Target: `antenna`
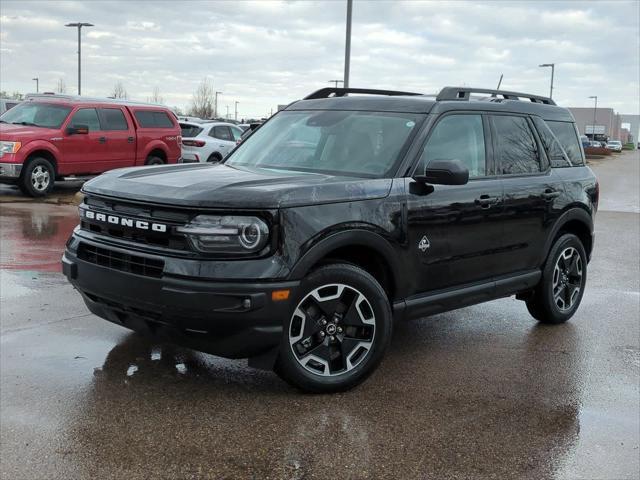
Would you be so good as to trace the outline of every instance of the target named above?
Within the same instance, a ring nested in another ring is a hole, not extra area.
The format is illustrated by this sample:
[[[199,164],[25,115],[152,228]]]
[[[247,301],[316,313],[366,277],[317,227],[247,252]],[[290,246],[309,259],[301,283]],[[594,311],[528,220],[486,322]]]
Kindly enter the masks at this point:
[[[496,90],[499,90],[501,85],[501,83],[503,79],[503,74],[501,74],[500,77]]]

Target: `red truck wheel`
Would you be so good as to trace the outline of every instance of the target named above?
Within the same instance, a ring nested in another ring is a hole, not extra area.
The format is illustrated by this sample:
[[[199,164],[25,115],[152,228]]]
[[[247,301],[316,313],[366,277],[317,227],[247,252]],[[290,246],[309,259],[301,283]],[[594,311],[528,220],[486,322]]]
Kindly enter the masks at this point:
[[[22,192],[33,197],[43,197],[49,194],[53,188],[55,180],[55,170],[52,165],[47,159],[40,157],[36,157],[28,162],[21,175],[19,186]]]

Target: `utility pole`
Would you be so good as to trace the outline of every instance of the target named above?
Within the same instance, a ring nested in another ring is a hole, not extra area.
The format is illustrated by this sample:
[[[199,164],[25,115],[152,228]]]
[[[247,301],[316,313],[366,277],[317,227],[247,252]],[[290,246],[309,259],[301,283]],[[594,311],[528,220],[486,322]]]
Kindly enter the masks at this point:
[[[587,98],[594,99],[595,99],[594,110],[593,120],[592,131],[592,140],[596,141],[595,140],[595,131],[596,121],[597,107],[597,103],[598,97],[596,96],[590,96]]]
[[[551,69],[551,76],[550,89],[550,93],[549,98],[551,99],[553,94],[553,90],[554,76],[555,63],[550,63],[546,64],[540,64],[539,67],[550,67]]]
[[[338,83],[343,83],[344,85],[344,81],[343,80],[339,80],[335,79],[337,80],[329,80],[328,83],[333,83],[335,84],[335,88],[339,87],[338,86]]]
[[[37,77],[32,78],[36,83],[36,93],[39,93],[39,78]]]
[[[214,118],[217,118],[218,116],[217,108],[218,102],[218,95],[220,95],[224,93],[220,91],[216,91],[215,93],[214,102]]]
[[[233,102],[235,103],[235,114],[234,118],[237,122],[238,112],[237,108],[239,103],[238,101],[237,101]]]
[[[81,31],[82,27],[90,27],[94,26],[93,24],[84,22],[74,22],[76,23],[71,23],[64,25],[67,27],[77,27],[78,37],[78,52],[77,50],[78,56],[78,95],[81,95]]]
[[[343,84],[344,88],[348,88],[349,86],[350,58],[351,40],[352,9],[353,1],[351,0],[347,0],[346,32],[345,49],[344,74],[344,79]]]
[[[229,119],[229,105],[226,105],[226,117],[224,118]]]

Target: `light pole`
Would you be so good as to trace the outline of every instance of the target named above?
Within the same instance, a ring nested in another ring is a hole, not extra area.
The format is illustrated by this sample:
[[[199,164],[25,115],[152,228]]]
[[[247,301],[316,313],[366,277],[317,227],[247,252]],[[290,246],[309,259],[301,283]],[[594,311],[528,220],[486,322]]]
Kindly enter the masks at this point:
[[[351,38],[352,9],[353,4],[352,0],[347,0],[346,32],[345,49],[344,76],[343,87],[348,89],[349,85],[350,58]]]
[[[338,86],[338,83],[343,83],[344,85],[344,81],[343,80],[339,80],[335,79],[337,80],[329,80],[328,83],[333,83],[335,84],[335,88],[339,87]]]
[[[78,52],[77,50],[78,56],[78,95],[81,95],[81,31],[82,27],[90,27],[94,26],[93,24],[84,22],[74,22],[76,23],[71,23],[64,25],[67,27],[76,27],[78,34]]]
[[[220,91],[216,91],[215,93],[214,102],[214,118],[217,118],[218,116],[217,108],[218,102],[218,95],[220,95],[224,93]]]
[[[233,102],[235,103],[235,114],[234,118],[237,122],[238,112],[237,108],[239,103],[238,101],[237,101]]]
[[[36,93],[39,93],[39,79],[40,78],[36,77],[31,79],[36,82]]]
[[[595,142],[595,129],[596,123],[597,105],[597,101],[598,97],[596,96],[591,96],[587,97],[595,100],[594,107],[594,112],[592,130],[592,138]]]
[[[549,98],[552,98],[553,90],[554,75],[555,63],[550,63],[546,64],[540,64],[539,67],[550,67],[551,69],[551,74],[550,93]]]
[[[226,105],[226,117],[224,118],[229,119],[229,105]]]

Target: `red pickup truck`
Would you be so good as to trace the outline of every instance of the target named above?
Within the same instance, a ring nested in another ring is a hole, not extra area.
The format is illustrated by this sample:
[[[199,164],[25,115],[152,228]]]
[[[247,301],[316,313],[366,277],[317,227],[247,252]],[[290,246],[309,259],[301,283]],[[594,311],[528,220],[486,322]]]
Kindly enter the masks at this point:
[[[166,107],[155,105],[108,99],[92,99],[84,97],[61,95],[39,95],[31,97],[0,116],[0,183],[16,183],[24,193],[33,196],[45,196],[51,191],[55,180],[71,176],[77,177],[96,175],[115,168],[145,165],[176,163],[181,156],[181,131],[175,115]]]

